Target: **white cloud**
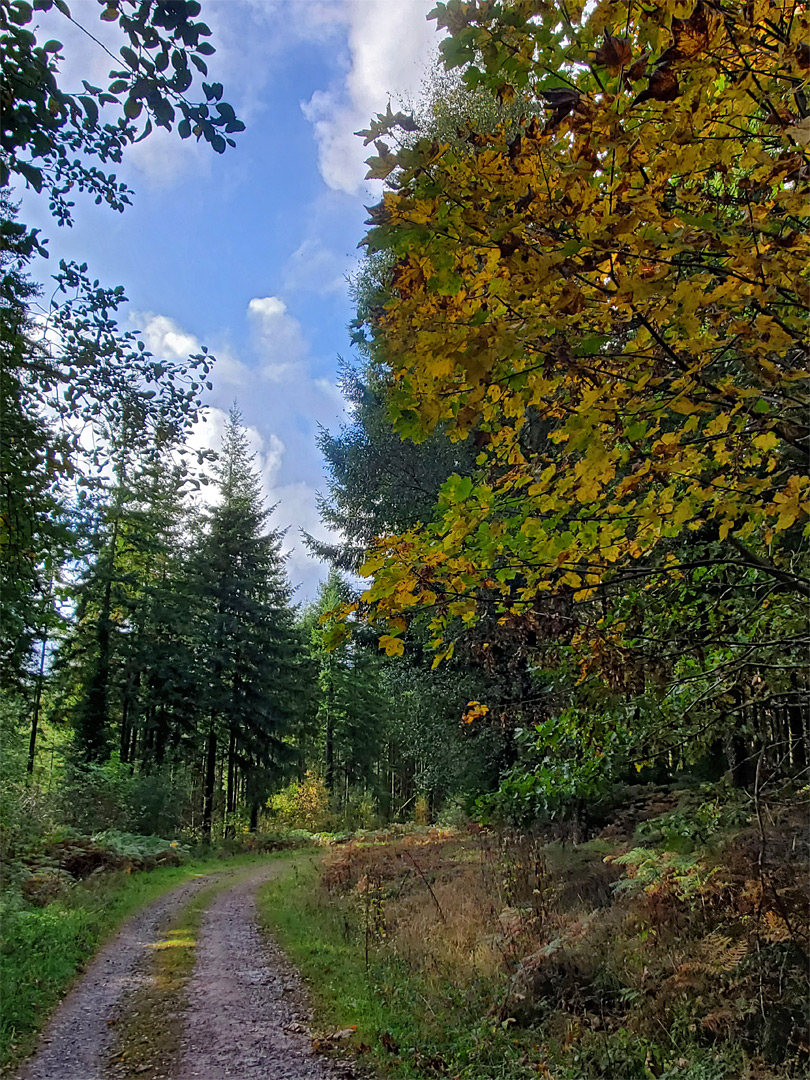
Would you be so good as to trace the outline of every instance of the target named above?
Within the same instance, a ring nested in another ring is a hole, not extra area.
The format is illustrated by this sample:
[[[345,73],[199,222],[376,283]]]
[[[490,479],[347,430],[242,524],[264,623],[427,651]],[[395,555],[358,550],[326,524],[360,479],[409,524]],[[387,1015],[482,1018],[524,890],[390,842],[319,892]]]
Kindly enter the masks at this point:
[[[264,320],[269,320],[285,314],[286,312],[286,304],[278,297],[269,296],[269,297],[251,299],[248,306],[248,310],[252,314],[260,316]]]
[[[286,305],[280,298],[273,296],[251,298],[248,307],[248,314],[253,319],[257,346],[261,361],[261,373],[272,382],[285,382],[300,374],[302,362],[307,350],[301,326],[297,319],[288,313]]]
[[[436,48],[437,36],[434,23],[425,19],[432,5],[425,0],[366,0],[362,3],[351,0],[346,4],[350,66],[342,86],[315,92],[301,107],[313,126],[318,147],[321,174],[329,187],[350,194],[358,194],[363,190],[368,152],[353,132],[366,127],[373,113],[383,112],[390,97],[398,100],[417,93]]]
[[[322,175],[330,188],[356,194],[363,190],[366,152],[352,132],[366,126],[372,114],[385,109],[388,99],[417,92],[437,38],[434,23],[425,21],[433,0],[229,0],[205,5],[204,15],[217,51],[210,63],[210,78],[224,83],[228,100],[248,126],[258,113],[270,107],[265,90],[277,65],[300,43],[331,49],[338,60],[345,60],[346,76],[340,84],[315,91],[301,107],[314,127]],[[125,66],[116,54],[125,41],[117,24],[99,21],[97,6],[86,0],[75,5],[74,15],[98,40],[99,44],[54,9],[35,13],[42,30],[42,41],[51,36],[65,43],[60,82],[68,91],[81,92],[81,78],[100,86],[106,85],[110,68]],[[178,138],[176,132],[155,131],[143,142],[128,148],[121,172],[125,179],[159,188],[173,185],[191,173],[210,172],[216,159],[207,145]]]
[[[199,353],[201,348],[199,340],[193,335],[183,330],[174,320],[167,316],[148,314],[133,316],[133,320],[143,320],[141,333],[148,350],[159,358],[172,359],[183,359],[192,354]]]
[[[147,139],[128,148],[126,152],[126,164],[136,174],[131,178],[135,183],[142,177],[152,189],[170,188],[193,169],[196,177],[210,175],[213,155],[208,145],[194,139],[180,140],[175,129],[171,132],[156,127]]]
[[[200,340],[193,334],[185,330],[173,319],[167,316],[147,312],[130,314],[129,323],[138,329],[149,351],[159,358],[170,360],[182,360],[193,354],[201,353],[202,346]],[[248,385],[250,373],[248,367],[225,347],[216,349],[213,355],[215,360],[213,374],[218,386],[237,390]]]
[[[301,600],[314,597],[319,582],[327,576],[328,569],[310,554],[301,537],[299,529],[324,542],[337,542],[339,537],[323,525],[318,515],[315,489],[309,484],[303,482],[278,486],[271,491],[271,504],[278,504],[271,523],[278,528],[287,529],[282,548],[288,557],[287,569],[291,584],[299,590]]]
[[[320,295],[342,292],[347,288],[347,277],[357,261],[342,256],[326,247],[317,239],[305,239],[288,259],[284,269],[283,282],[285,290],[292,292],[310,292]]]

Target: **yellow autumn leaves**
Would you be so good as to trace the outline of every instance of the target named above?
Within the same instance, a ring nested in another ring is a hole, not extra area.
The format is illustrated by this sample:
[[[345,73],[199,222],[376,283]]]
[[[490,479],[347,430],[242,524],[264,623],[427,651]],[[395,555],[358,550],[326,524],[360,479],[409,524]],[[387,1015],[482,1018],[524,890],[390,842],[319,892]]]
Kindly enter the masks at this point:
[[[778,0],[712,4],[603,2],[560,19],[559,12],[520,0],[510,5],[438,5],[438,17],[481,46],[471,52],[478,83],[502,90],[506,82],[525,103],[525,115],[470,134],[462,147],[425,140],[401,155],[391,188],[373,214],[372,245],[386,246],[396,260],[390,299],[371,327],[375,357],[390,377],[392,407],[404,433],[418,438],[441,423],[452,438],[476,437],[479,470],[461,499],[445,489],[433,520],[399,537],[383,538],[365,571],[375,577],[363,600],[372,615],[394,617],[425,606],[440,644],[453,620],[467,625],[487,606],[520,612],[551,591],[583,602],[626,565],[644,563],[662,543],[697,532],[708,542],[745,541],[778,565],[781,535],[805,524],[809,512],[807,411],[810,161],[799,133],[810,75],[807,10]],[[379,642],[393,656],[401,650],[400,628]]]

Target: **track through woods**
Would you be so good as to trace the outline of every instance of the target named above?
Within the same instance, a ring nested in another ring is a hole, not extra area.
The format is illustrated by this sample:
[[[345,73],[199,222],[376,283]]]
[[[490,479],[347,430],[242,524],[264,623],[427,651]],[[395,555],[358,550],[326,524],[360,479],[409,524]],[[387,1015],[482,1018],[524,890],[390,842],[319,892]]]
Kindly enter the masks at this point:
[[[54,1015],[35,1054],[19,1074],[19,1080],[131,1080],[136,1077],[173,1080],[325,1080],[354,1075],[351,1065],[314,1056],[307,1026],[309,1012],[301,979],[276,946],[259,935],[254,897],[259,886],[284,869],[276,859],[260,867],[203,876],[176,889],[135,917],[105,946]]]

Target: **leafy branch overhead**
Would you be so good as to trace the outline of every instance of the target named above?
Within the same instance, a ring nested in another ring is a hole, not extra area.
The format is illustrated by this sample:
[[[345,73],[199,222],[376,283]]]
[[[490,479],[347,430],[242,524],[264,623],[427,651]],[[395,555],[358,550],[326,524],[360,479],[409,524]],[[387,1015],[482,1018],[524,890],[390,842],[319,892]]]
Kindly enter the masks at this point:
[[[440,428],[456,441],[474,439],[479,452],[473,476],[446,481],[432,522],[380,538],[363,571],[373,579],[362,599],[370,616],[388,620],[426,611],[440,656],[456,633],[487,616],[526,617],[547,596],[582,606],[578,651],[590,655],[609,634],[594,602],[632,584],[651,589],[686,578],[691,542],[704,544],[710,565],[749,567],[794,597],[810,595],[806,556],[810,486],[807,474],[808,304],[808,84],[810,76],[807,11],[783,0],[719,4],[603,0],[595,6],[448,1],[432,13],[449,34],[440,45],[447,68],[459,68],[470,93],[489,93],[512,112],[490,127],[460,126],[455,138],[412,137],[395,151],[379,140],[369,176],[388,177],[383,201],[372,209],[367,248],[392,258],[391,288],[385,306],[365,319],[365,339],[389,387],[392,413],[400,434],[418,441]],[[397,119],[382,115],[363,136],[377,140]],[[392,624],[383,644],[389,654],[400,631]]]
[[[61,224],[70,224],[72,203],[68,197],[71,190],[87,191],[120,212],[130,201],[127,185],[97,167],[82,163],[75,154],[97,159],[103,166],[120,164],[125,147],[148,136],[155,126],[170,130],[176,125],[179,137],[203,140],[219,153],[236,144],[232,136],[245,129],[230,104],[222,100],[223,86],[216,82],[201,82],[202,100],[188,97],[198,79],[208,78],[208,60],[214,53],[208,25],[196,19],[202,9],[196,0],[113,0],[101,3],[100,20],[117,24],[126,43],[113,52],[98,40],[112,63],[106,88],[82,80],[84,93],[67,93],[58,83],[62,44],[56,39],[39,44],[36,31],[37,14],[55,10],[71,22],[75,21],[66,0],[14,0],[0,9],[4,56],[1,92],[4,117],[0,187],[17,178],[50,197],[51,210]]]

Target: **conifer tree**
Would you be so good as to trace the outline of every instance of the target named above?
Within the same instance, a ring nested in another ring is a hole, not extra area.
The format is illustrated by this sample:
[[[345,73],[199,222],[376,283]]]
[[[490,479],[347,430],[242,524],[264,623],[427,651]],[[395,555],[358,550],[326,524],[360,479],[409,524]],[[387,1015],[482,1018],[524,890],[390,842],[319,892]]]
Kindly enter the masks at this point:
[[[299,707],[302,692],[297,679],[300,650],[281,547],[283,533],[266,528],[272,510],[266,507],[260,481],[239,410],[234,406],[230,412],[215,476],[219,502],[207,513],[197,559],[199,587],[204,606],[200,639],[200,658],[206,715],[203,832],[210,839],[220,750],[224,750],[225,814],[232,815],[237,808],[240,786],[245,791],[252,827],[256,826],[258,811],[271,783],[283,774],[293,753],[285,740]]]

